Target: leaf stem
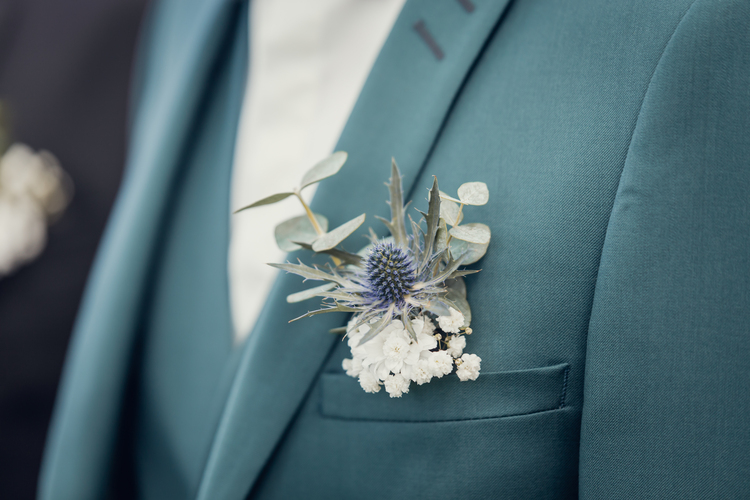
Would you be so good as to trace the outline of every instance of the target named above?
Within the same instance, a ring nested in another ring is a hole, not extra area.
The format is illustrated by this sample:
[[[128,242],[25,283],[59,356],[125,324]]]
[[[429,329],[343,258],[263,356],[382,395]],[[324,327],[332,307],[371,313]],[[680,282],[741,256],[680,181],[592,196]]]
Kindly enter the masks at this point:
[[[461,220],[462,210],[465,204],[461,203],[458,210],[456,218],[456,224],[451,227],[453,228],[459,226]],[[446,241],[446,245],[450,245],[449,244],[452,238],[452,236],[449,232]]]
[[[305,210],[307,215],[317,234],[320,236],[324,234],[324,232],[318,223],[313,213],[310,208],[307,204],[303,199],[299,190],[295,189],[294,194],[298,199],[302,205]]]

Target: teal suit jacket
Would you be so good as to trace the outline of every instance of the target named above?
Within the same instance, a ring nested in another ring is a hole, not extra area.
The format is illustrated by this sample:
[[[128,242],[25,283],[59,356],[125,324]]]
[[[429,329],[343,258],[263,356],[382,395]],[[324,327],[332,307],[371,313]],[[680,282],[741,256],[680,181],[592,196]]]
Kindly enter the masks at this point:
[[[163,0],[154,6],[141,55],[128,171],[82,306],[60,392],[39,488],[42,500],[115,498],[126,486],[145,499],[442,498],[737,498],[747,495],[750,473],[750,4],[745,0],[566,0],[408,0],[375,65],[336,148],[350,152],[348,163],[338,176],[322,184],[313,205],[336,226],[360,213],[386,215],[384,182],[392,155],[400,162],[408,195],[422,209],[433,174],[447,192],[468,180],[487,182],[493,197],[471,214],[490,225],[494,239],[478,273],[466,281],[474,313],[469,348],[483,359],[480,379],[466,384],[451,376],[414,389],[400,401],[365,393],[340,368],[347,347],[326,332],[347,320],[332,314],[287,324],[309,306],[283,301],[301,283],[293,276],[279,276],[252,334],[243,345],[232,346],[226,274],[230,175],[237,122],[247,69],[247,5],[229,0]],[[413,27],[418,23],[429,32],[432,45]]]

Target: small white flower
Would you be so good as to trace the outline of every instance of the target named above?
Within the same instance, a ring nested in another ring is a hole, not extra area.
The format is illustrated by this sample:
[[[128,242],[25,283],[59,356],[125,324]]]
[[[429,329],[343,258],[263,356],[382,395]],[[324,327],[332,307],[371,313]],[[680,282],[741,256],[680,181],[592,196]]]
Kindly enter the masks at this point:
[[[481,364],[481,358],[474,354],[464,354],[460,357],[462,362],[458,367],[456,373],[461,381],[475,380],[478,378]]]
[[[464,336],[458,335],[453,335],[448,342],[448,347],[447,352],[456,359],[462,356],[463,350],[466,346],[466,340]]]
[[[356,378],[363,370],[362,359],[358,357],[352,358],[347,358],[342,361],[342,366],[348,376]]]
[[[432,376],[439,378],[450,373],[453,368],[453,358],[445,351],[439,351],[435,352],[430,352],[426,359],[428,362]]]
[[[422,385],[429,382],[433,377],[431,369],[430,362],[426,359],[420,359],[415,370],[412,375],[412,380],[418,384],[418,385]]]
[[[454,308],[449,307],[450,316],[442,316],[438,317],[438,322],[440,327],[444,332],[451,333],[458,333],[461,326],[463,326],[465,318],[462,313]]]
[[[365,370],[360,373],[359,378],[359,382],[362,388],[365,392],[372,393],[376,393],[380,391],[380,384],[378,380],[370,371]]]
[[[383,353],[385,357],[385,364],[391,372],[396,373],[400,372],[404,362],[410,351],[410,343],[407,336],[401,334],[402,331],[394,330],[383,345]]]
[[[384,382],[386,391],[387,391],[391,398],[395,398],[400,397],[404,394],[408,393],[409,389],[410,381],[401,375],[399,373],[395,375],[390,375],[386,378]]]
[[[413,320],[413,324],[416,331],[420,331],[417,327],[418,322],[422,324],[421,329],[421,333],[425,335],[432,336],[435,330],[435,325],[428,317],[424,316],[419,319]]]

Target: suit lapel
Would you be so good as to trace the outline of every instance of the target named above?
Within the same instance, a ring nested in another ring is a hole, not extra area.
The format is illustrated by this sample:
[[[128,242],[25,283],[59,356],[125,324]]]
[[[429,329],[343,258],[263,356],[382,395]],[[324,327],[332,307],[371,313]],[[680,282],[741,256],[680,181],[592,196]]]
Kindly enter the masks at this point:
[[[313,209],[327,216],[334,227],[363,212],[368,214],[368,224],[378,227],[371,215],[387,215],[385,180],[388,175],[391,155],[396,158],[404,176],[404,187],[407,194],[426,161],[448,111],[468,72],[507,5],[507,0],[409,0],[402,11],[371,72],[340,139],[337,149],[348,151],[349,159],[341,173],[321,185],[313,202]],[[279,275],[256,325],[243,348],[243,356],[215,438],[198,495],[199,500],[240,499],[247,494],[305,396],[337,337],[327,333],[329,329],[343,325],[347,318],[341,315],[322,315],[289,324],[288,320],[306,312],[314,303],[286,304],[285,295],[301,290],[302,285],[295,275]]]
[[[48,441],[40,482],[40,498],[100,498],[107,478],[108,459],[112,451],[133,346],[154,251],[160,237],[159,230],[175,179],[181,165],[188,138],[213,71],[218,71],[218,64],[234,67],[233,77],[240,91],[245,77],[246,55],[231,58],[225,52],[235,33],[241,11],[237,2],[228,0],[167,0],[156,3],[150,17],[151,28],[143,44],[140,72],[144,77],[138,88],[138,101],[125,178],[95,262],[78,317],[63,376]],[[236,128],[237,113],[229,112],[226,117],[228,130]]]

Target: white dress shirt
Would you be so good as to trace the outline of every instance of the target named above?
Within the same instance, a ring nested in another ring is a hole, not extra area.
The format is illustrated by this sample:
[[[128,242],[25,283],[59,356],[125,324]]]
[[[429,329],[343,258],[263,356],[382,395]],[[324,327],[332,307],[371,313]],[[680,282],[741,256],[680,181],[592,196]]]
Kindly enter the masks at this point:
[[[332,152],[370,70],[405,1],[397,0],[252,0],[250,12],[250,67],[238,132],[232,182],[232,207],[236,209],[274,193],[292,190],[307,169]],[[249,334],[278,272],[265,263],[282,261],[285,255],[275,244],[274,229],[278,223],[304,213],[298,199],[291,197],[274,205],[257,208],[231,216],[231,241],[229,251],[230,300],[236,341],[241,342]],[[303,193],[308,202],[315,191],[313,186]]]

